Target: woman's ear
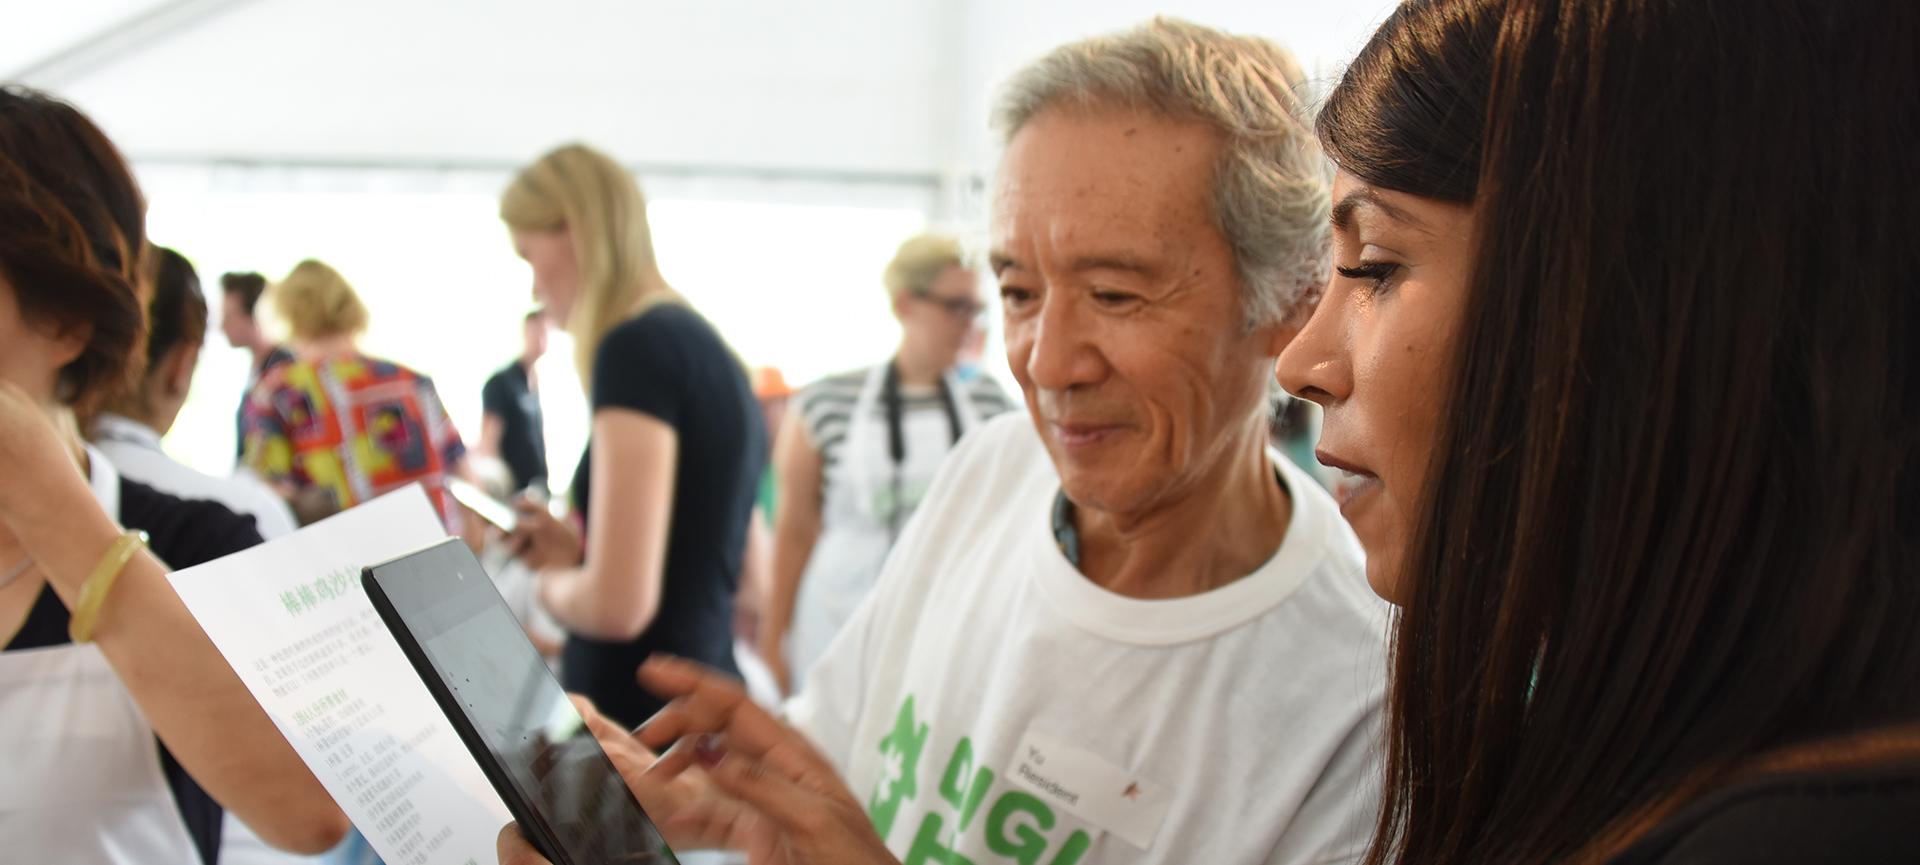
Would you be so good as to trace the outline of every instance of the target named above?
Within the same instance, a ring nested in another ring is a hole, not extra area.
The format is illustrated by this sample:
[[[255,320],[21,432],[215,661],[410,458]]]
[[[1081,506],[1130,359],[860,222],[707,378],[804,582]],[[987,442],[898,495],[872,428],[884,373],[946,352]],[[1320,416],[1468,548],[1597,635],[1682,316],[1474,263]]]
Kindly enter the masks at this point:
[[[51,357],[55,362],[55,368],[63,368],[81,357],[90,343],[94,328],[92,323],[84,320],[47,329],[46,333]]]
[[[185,344],[177,347],[162,360],[162,373],[165,377],[160,380],[168,397],[184,399],[190,389],[192,377],[197,365],[197,361],[201,346],[197,344]]]

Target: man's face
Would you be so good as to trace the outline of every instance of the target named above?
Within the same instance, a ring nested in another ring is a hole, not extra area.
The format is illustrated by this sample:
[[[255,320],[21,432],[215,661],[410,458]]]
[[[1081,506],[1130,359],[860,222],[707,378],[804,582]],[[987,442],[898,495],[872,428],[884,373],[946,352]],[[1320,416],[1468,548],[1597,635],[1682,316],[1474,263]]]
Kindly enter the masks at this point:
[[[242,348],[251,347],[258,338],[258,326],[252,314],[244,308],[243,297],[237,292],[225,292],[223,296],[221,323],[222,334],[231,346]]]
[[[1221,147],[1217,135],[1203,125],[1133,111],[1054,108],[1033,117],[1011,140],[996,182],[992,220],[993,266],[1002,291],[1009,363],[1070,500],[1083,507],[1119,514],[1145,514],[1192,491],[1220,483],[1261,436],[1266,382],[1291,330],[1275,326],[1248,329],[1234,257],[1211,211],[1212,183]]]

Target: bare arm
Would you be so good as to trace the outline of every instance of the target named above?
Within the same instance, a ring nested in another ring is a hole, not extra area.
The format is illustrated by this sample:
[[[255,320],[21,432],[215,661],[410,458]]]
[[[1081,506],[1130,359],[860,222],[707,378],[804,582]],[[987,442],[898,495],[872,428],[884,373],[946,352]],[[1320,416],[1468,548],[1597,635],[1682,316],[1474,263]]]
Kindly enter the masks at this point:
[[[319,853],[335,845],[349,827],[345,817],[250,694],[173,591],[159,562],[143,552],[126,566],[102,608],[94,641],[170,752],[209,793],[276,847],[303,853]],[[0,385],[0,473],[8,478],[0,506],[0,524],[31,554],[57,595],[69,608],[77,602],[80,586],[121,530],[100,507],[43,417],[37,425],[22,412],[38,412],[16,391]]]
[[[804,423],[790,414],[777,434],[774,455],[778,484],[778,507],[774,529],[774,550],[770,593],[763,611],[759,644],[761,654],[778,677],[783,690],[791,689],[791,676],[783,646],[792,621],[799,585],[821,530],[823,459],[806,432]]]
[[[757,638],[771,588],[772,546],[771,533],[762,510],[756,505],[751,511],[736,596],[736,636],[752,639]]]
[[[645,630],[657,613],[662,589],[678,458],[678,435],[670,425],[644,413],[620,408],[601,408],[593,417],[592,492],[585,563],[576,568],[548,571],[542,575],[541,599],[557,620],[577,634],[603,640],[632,640]]]
[[[473,451],[480,456],[500,458],[500,445],[504,435],[505,421],[500,416],[490,413],[484,413],[479,438]]]

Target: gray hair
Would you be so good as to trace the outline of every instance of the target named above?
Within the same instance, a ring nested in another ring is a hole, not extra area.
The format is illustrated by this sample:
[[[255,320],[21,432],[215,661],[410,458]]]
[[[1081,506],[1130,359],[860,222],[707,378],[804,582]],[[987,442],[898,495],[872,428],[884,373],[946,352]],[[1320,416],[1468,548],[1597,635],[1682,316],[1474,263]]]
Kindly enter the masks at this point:
[[[1324,283],[1330,250],[1328,169],[1306,113],[1306,82],[1298,64],[1283,48],[1263,38],[1234,35],[1172,18],[1158,17],[1129,31],[1063,45],[1016,73],[1003,89],[992,121],[1004,144],[1037,115],[1053,107],[1142,109],[1207,123],[1224,138],[1212,197],[1215,219],[1234,252],[1250,324],[1268,324],[1283,320],[1304,300],[1310,299]]]

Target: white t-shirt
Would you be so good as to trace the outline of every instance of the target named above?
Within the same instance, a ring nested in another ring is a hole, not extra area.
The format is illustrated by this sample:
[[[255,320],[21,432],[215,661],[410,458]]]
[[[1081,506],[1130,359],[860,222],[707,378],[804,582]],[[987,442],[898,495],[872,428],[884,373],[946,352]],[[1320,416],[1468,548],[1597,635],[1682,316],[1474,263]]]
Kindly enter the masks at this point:
[[[1058,475],[1023,413],[983,425],[952,454],[887,562],[876,590],[809,675],[807,689],[787,705],[788,719],[836,763],[893,851],[906,862],[1044,865],[1348,862],[1361,856],[1377,812],[1386,615],[1365,583],[1361,552],[1329,497],[1285,459],[1273,459],[1292,496],[1292,518],[1281,548],[1259,571],[1215,591],[1176,600],[1146,601],[1113,594],[1086,580],[1058,550],[1050,525]]]
[[[116,414],[106,413],[94,420],[94,442],[125,477],[176,497],[214,501],[235,512],[252,516],[262,539],[271,540],[292,533],[298,526],[288,506],[267,485],[248,474],[224,479],[204,474],[174,460],[162,450],[160,436],[151,428],[137,421]]]

